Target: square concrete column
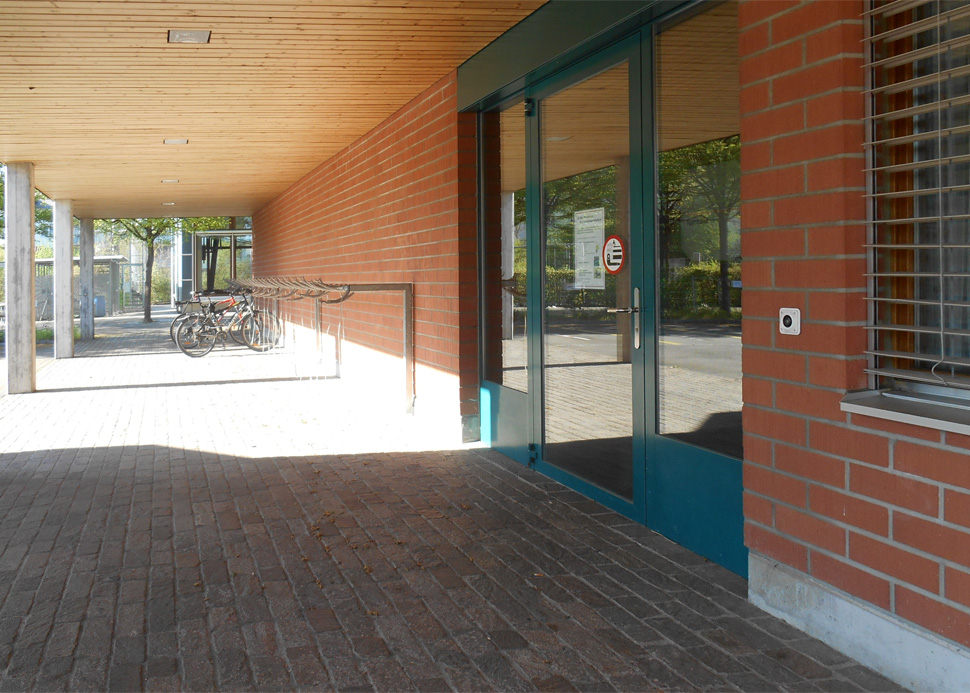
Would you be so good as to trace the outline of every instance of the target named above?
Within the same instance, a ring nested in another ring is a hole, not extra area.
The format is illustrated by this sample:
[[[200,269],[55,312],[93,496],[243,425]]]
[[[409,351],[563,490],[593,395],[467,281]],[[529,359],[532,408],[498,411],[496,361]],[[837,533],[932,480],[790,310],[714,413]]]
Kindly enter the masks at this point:
[[[36,388],[35,282],[34,226],[35,222],[33,164],[28,162],[7,163],[5,195],[6,231],[5,289],[6,299],[6,356],[8,392],[12,394],[33,392]]]
[[[121,305],[119,293],[120,281],[120,269],[117,261],[111,261],[109,267],[109,278],[110,280],[107,300],[109,304],[108,310],[108,314],[111,315],[121,312]]]
[[[94,226],[93,219],[80,219],[80,245],[79,249],[80,293],[80,328],[82,340],[94,340]]]
[[[71,200],[55,200],[53,208],[54,259],[53,265],[54,277],[54,358],[71,358],[74,354],[73,305],[73,204]]]

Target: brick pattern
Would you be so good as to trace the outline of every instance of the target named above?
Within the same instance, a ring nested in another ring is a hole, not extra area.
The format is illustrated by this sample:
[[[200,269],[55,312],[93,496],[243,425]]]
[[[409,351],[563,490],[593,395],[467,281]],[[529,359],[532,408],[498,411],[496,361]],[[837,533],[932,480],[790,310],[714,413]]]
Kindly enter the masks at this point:
[[[491,450],[434,450],[409,417],[375,416],[372,398],[349,399],[341,381],[286,378],[287,358],[221,346],[203,360],[188,359],[172,347],[164,324],[112,318],[99,323],[99,340],[79,344],[79,358],[53,362],[39,373],[40,393],[0,398],[0,690],[80,690],[633,691],[666,690],[898,691],[892,683],[751,605],[743,579]]]
[[[334,283],[410,282],[414,284],[415,361],[459,375],[465,404],[477,402],[476,127],[474,115],[457,113],[455,72],[425,91],[375,129],[320,166],[254,215],[254,273],[258,276],[307,276]],[[339,307],[323,307],[319,324],[313,314],[314,302],[307,300],[283,304],[285,320],[335,335],[339,323],[346,339],[396,356],[402,354],[403,338],[400,294],[357,295]]]
[[[840,412],[839,403],[846,391],[865,388],[865,239],[862,18],[863,1],[819,1],[745,0],[740,5],[742,184],[742,248],[744,260],[745,486],[746,540],[749,548],[806,572],[842,590],[970,647],[970,496],[970,465],[965,437]],[[776,331],[779,307],[801,308],[804,329],[800,336],[782,336]]]

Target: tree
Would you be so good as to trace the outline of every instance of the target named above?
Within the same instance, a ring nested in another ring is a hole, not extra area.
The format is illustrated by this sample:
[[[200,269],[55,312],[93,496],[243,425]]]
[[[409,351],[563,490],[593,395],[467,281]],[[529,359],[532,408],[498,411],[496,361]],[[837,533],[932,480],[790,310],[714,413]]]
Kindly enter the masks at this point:
[[[146,243],[145,278],[145,286],[143,292],[143,306],[144,322],[152,322],[151,314],[152,278],[156,244],[159,240],[170,239],[176,229],[190,233],[227,228],[230,222],[230,217],[202,217],[185,219],[165,218],[117,219],[98,220],[99,229],[120,238],[133,238]]]
[[[730,288],[729,269],[731,261],[728,242],[729,222],[740,213],[740,143],[738,135],[687,148],[691,191],[706,209],[707,217],[717,222],[719,241],[720,283],[720,310],[727,314],[730,310]]]
[[[738,135],[692,145],[662,153],[660,159],[660,191],[659,212],[662,261],[667,262],[676,240],[682,236],[683,226],[689,223],[694,227],[713,226],[716,230],[716,239],[712,237],[707,245],[716,247],[720,278],[719,307],[725,313],[730,311],[730,284],[729,271],[731,262],[729,236],[731,221],[739,216],[740,204],[740,143]]]
[[[145,289],[143,293],[143,320],[147,323],[152,322],[151,311],[151,285],[156,242],[163,238],[170,237],[176,226],[175,220],[171,218],[144,218],[140,219],[115,219],[99,220],[100,229],[117,237],[133,238],[145,243],[147,248],[145,266]]]

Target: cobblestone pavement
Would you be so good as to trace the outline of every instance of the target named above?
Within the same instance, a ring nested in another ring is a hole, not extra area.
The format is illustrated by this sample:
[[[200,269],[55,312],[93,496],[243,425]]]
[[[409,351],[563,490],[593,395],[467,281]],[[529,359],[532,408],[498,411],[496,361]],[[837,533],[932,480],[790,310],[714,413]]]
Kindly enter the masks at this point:
[[[221,348],[202,359],[188,359],[173,349],[164,322],[145,327],[125,317],[99,321],[100,338],[78,347],[79,358],[52,362],[38,372],[38,394],[0,396],[0,690],[280,690],[645,690],[844,691],[896,689],[892,683],[747,603],[744,580],[488,449],[445,448],[374,397],[362,399],[341,380],[301,378],[285,357]]]

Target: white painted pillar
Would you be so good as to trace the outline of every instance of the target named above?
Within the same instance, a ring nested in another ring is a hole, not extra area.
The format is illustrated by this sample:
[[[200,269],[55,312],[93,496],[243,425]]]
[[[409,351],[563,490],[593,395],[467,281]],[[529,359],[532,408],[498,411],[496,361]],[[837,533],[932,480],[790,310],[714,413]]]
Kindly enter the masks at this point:
[[[93,219],[80,219],[79,269],[80,273],[80,328],[82,340],[94,340],[94,228]]]
[[[7,163],[5,193],[6,235],[5,285],[6,303],[6,355],[8,392],[12,394],[32,392],[36,389],[35,277],[34,224],[35,226],[33,164],[29,162]]]
[[[54,259],[53,265],[54,277],[54,358],[71,358],[74,354],[73,305],[73,202],[69,200],[55,200],[53,209]]]

